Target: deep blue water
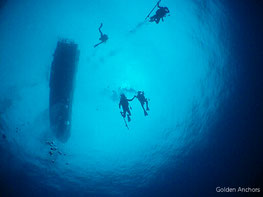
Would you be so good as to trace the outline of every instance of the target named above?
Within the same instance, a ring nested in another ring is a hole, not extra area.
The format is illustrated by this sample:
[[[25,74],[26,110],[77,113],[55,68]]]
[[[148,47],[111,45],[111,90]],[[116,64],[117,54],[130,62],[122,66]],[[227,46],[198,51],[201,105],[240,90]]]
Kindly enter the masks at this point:
[[[158,24],[143,21],[156,2],[150,0],[140,1],[99,0],[95,1],[59,1],[8,0],[0,2],[0,154],[0,196],[209,196],[239,196],[243,193],[216,193],[216,187],[246,187],[261,188],[262,194],[263,160],[263,95],[262,91],[263,39],[262,1],[196,1],[188,0],[182,1],[163,0],[161,4],[169,7],[171,14]],[[49,127],[48,107],[49,95],[49,79],[51,64],[57,41],[64,37],[77,43],[80,51],[73,103],[71,136],[65,144],[55,138]],[[138,90],[143,90],[149,99],[149,116],[145,117],[138,101],[132,101],[132,118],[128,131],[118,110],[119,96],[122,91],[130,97]],[[96,48],[92,46],[98,42],[99,35],[98,28],[102,21],[103,25],[102,32],[109,34],[109,40]],[[54,141],[58,150],[51,155],[47,142]]]

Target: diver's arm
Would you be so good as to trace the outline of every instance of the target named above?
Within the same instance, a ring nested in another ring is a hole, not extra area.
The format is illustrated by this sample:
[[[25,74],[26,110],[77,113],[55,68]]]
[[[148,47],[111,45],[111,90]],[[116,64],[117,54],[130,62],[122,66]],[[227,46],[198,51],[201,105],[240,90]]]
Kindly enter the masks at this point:
[[[129,101],[135,100],[133,99],[137,96],[135,96],[131,99],[126,99]]]

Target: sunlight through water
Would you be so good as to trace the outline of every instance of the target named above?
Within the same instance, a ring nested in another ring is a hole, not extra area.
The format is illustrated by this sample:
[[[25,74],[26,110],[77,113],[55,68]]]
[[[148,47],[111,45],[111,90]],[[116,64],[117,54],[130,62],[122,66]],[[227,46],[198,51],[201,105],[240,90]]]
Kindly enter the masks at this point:
[[[169,7],[170,15],[157,25],[143,20],[155,2],[150,0],[144,1],[86,1],[82,0],[74,1],[39,1],[27,0],[23,2],[17,1],[9,1],[0,13],[0,37],[2,43],[0,48],[1,88],[0,92],[6,102],[10,100],[10,107],[6,108],[0,106],[1,118],[10,132],[6,144],[17,160],[13,167],[18,169],[19,163],[29,168],[32,181],[59,191],[78,190],[93,194],[102,193],[116,195],[121,195],[128,191],[146,186],[164,169],[181,164],[180,160],[190,152],[199,143],[206,140],[206,135],[217,116],[216,111],[228,94],[225,84],[228,79],[228,44],[224,37],[227,32],[223,5],[216,1],[179,1],[165,0],[160,3]],[[55,139],[49,129],[48,106],[50,68],[57,40],[67,38],[78,44],[80,55],[77,72],[73,104],[71,136],[67,142],[63,143]],[[119,95],[124,92],[129,99],[140,90],[144,91],[149,101],[149,116],[144,116],[140,103],[136,99],[132,102],[131,121],[127,130],[119,109]],[[98,27],[103,22],[102,31],[109,35],[109,41],[93,49],[99,38]],[[49,154],[48,141],[54,141],[59,152],[53,155]]]

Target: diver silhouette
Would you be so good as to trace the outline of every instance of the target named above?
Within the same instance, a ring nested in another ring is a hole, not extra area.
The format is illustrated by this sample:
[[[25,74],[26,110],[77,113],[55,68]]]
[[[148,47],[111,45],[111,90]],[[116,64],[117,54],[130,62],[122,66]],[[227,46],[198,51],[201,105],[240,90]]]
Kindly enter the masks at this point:
[[[146,97],[145,99],[144,92],[142,91],[138,91],[137,95],[136,96],[139,101],[140,102],[144,112],[144,115],[147,116],[148,115],[147,111],[149,111],[148,103],[148,99]],[[146,102],[146,109],[145,111],[144,105]]]
[[[94,48],[101,44],[106,42],[108,40],[108,36],[107,35],[102,33],[101,29],[103,25],[103,24],[102,22],[99,28],[100,36],[99,40],[102,42],[97,43],[99,44],[94,45]]]
[[[159,8],[156,12],[154,16],[150,17],[150,22],[156,22],[157,25],[160,21],[162,19],[163,22],[165,20],[162,18],[166,17],[166,15],[170,12],[168,8],[166,7],[162,7],[159,5],[160,1],[158,1],[157,6]]]
[[[131,117],[131,110],[130,112],[129,102],[133,100],[136,96],[135,96],[131,99],[127,99],[127,97],[123,94],[122,93],[120,97],[119,108],[122,107],[122,112],[120,112],[122,116],[124,119],[126,126],[128,127],[125,120],[126,114],[127,113],[128,122],[132,121],[131,120],[130,115]]]

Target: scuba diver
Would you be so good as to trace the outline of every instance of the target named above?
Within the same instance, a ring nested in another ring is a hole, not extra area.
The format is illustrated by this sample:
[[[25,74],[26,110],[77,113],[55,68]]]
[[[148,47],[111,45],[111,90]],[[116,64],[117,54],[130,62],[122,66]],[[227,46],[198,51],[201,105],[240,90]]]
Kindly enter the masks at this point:
[[[130,115],[131,116],[130,108],[129,106],[129,102],[133,100],[136,96],[135,96],[131,99],[127,99],[127,97],[123,94],[122,93],[120,97],[119,108],[122,107],[122,112],[120,112],[125,122],[127,129],[128,127],[125,119],[126,115],[127,112],[128,123],[129,122],[131,121]]]
[[[108,40],[108,36],[107,35],[102,33],[101,29],[103,25],[103,24],[102,22],[99,28],[100,36],[99,40],[102,42],[97,43],[99,44],[94,45],[94,48],[101,44],[106,42]]]
[[[144,115],[147,116],[148,114],[146,111],[149,111],[148,103],[148,99],[146,97],[145,99],[144,92],[142,91],[138,91],[137,96],[136,96],[139,101],[140,102],[144,112]],[[145,110],[144,105],[146,102],[146,110]]]
[[[151,17],[150,18],[150,22],[156,22],[157,25],[160,22],[161,18],[163,22],[165,20],[162,18],[166,17],[166,16],[169,12],[169,9],[166,7],[162,7],[159,5],[160,1],[158,1],[157,4],[146,18],[148,18],[151,13],[155,8],[156,6],[160,9],[157,10],[155,15]]]

